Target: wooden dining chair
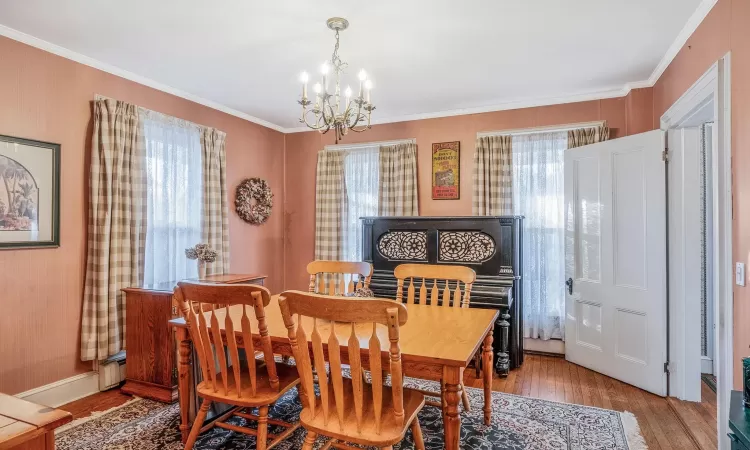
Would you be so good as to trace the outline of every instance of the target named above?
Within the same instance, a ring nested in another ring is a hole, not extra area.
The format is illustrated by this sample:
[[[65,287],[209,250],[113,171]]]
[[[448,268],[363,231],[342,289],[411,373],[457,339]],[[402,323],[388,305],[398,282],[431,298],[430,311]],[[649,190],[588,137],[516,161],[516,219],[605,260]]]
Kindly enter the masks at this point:
[[[451,265],[401,264],[395,268],[394,275],[397,280],[396,301],[404,303],[404,283],[408,280],[407,294],[405,303],[427,305],[446,308],[469,308],[472,285],[477,277],[473,269],[463,266]],[[445,408],[445,385],[441,382],[441,393],[425,390],[420,391],[426,395],[440,398],[441,402],[426,401],[428,405]],[[464,410],[470,411],[470,403],[462,382],[459,386]],[[463,289],[460,287],[463,282]]]
[[[300,377],[303,405],[300,420],[307,433],[302,450],[312,449],[318,434],[332,438],[323,448],[353,449],[343,442],[389,449],[404,438],[407,428],[411,428],[416,448],[424,450],[424,443],[417,415],[424,405],[424,395],[418,391],[403,387],[401,355],[399,345],[399,329],[407,322],[407,310],[404,305],[385,299],[360,299],[355,303],[345,298],[293,291],[286,291],[279,298],[279,305],[288,333]],[[381,370],[383,365],[388,365],[393,376],[391,386],[385,385]],[[342,377],[342,363],[350,364],[351,378]],[[363,363],[369,366],[372,377],[371,385],[366,382]],[[314,392],[313,367],[317,371],[319,394]],[[308,345],[308,335],[311,341],[312,359]]]
[[[299,425],[268,418],[269,407],[290,389],[299,384],[296,368],[275,362],[265,316],[265,308],[270,302],[270,292],[262,286],[233,284],[223,285],[194,282],[179,282],[174,292],[174,297],[181,309],[189,329],[190,335],[197,353],[203,380],[196,388],[197,395],[203,399],[184,448],[191,450],[199,434],[215,426],[229,430],[256,436],[256,448],[260,450],[271,449],[296,430]],[[202,425],[213,401],[236,406],[208,425]],[[234,415],[258,422],[257,430],[233,425],[225,421]],[[268,423],[285,427],[285,431],[277,435],[268,435]],[[240,360],[238,336],[244,346],[246,358]],[[257,342],[263,355],[263,361],[256,361],[255,355]],[[251,414],[247,409],[258,407],[258,414]],[[259,334],[260,338],[254,342],[253,334]]]
[[[373,269],[372,264],[365,262],[358,262],[336,261],[317,260],[307,264],[307,271],[310,277],[309,286],[309,292],[328,295],[337,295],[341,296],[354,293],[358,289],[364,288],[369,290],[369,285],[372,277]]]

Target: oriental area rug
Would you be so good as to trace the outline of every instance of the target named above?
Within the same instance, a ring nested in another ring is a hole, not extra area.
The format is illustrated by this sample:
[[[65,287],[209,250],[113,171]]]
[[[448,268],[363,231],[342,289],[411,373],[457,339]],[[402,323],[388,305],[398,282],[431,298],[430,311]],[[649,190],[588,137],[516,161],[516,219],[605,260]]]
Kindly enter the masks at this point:
[[[587,449],[646,450],[646,446],[634,416],[630,413],[556,402],[496,392],[492,394],[492,422],[489,427],[483,424],[483,390],[466,387],[472,409],[469,413],[461,411],[461,448],[476,450],[519,450],[523,449],[546,450],[583,450]],[[136,399],[119,407],[75,422],[57,431],[56,440],[58,450],[182,450],[179,429],[179,409],[177,404],[168,405],[144,399]],[[256,448],[254,437],[214,427],[198,439],[195,450],[248,450]],[[426,405],[418,416],[423,431],[426,449],[443,449],[443,425],[440,409]],[[291,389],[271,410],[270,415],[288,422],[297,421],[301,408],[296,389]],[[301,428],[275,448],[282,450],[300,449],[306,432]],[[435,390],[440,388],[431,382],[406,378],[407,386]],[[415,448],[408,430],[404,440],[393,448],[402,450]],[[254,423],[235,416],[230,422],[236,425],[253,427]],[[326,442],[320,437],[315,448],[321,448]],[[272,425],[268,433],[275,432]]]

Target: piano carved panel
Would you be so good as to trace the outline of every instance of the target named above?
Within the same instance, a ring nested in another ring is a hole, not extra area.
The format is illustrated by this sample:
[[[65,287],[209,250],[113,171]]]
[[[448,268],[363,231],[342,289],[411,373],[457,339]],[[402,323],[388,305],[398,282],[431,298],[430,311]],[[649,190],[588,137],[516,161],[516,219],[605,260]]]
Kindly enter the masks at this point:
[[[427,231],[392,231],[383,234],[379,239],[378,244],[378,252],[384,257],[393,261],[427,261]]]
[[[482,232],[470,231],[438,231],[438,261],[456,263],[481,263],[490,259],[495,254],[496,248],[494,239],[488,234]]]

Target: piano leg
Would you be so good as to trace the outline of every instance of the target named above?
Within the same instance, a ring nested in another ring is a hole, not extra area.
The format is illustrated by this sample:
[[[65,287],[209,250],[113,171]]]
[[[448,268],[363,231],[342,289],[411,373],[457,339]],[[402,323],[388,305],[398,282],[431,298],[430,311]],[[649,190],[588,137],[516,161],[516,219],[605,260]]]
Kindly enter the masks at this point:
[[[508,351],[509,337],[509,332],[510,324],[509,320],[511,316],[507,313],[503,313],[499,322],[498,323],[501,329],[501,350],[497,356],[496,371],[499,376],[506,377],[508,376],[510,369],[510,360]]]

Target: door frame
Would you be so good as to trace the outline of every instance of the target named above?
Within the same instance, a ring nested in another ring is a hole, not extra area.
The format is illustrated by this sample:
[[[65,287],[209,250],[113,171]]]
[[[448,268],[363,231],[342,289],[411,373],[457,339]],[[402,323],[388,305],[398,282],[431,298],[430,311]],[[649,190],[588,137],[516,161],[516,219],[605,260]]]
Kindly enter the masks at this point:
[[[731,117],[731,55],[728,53],[720,59],[673,104],[660,120],[661,130],[677,129],[709,102],[713,101],[715,123],[711,159],[714,226],[713,245],[713,273],[714,317],[718,339],[714,339],[714,371],[717,377],[717,422],[719,449],[729,449],[730,442],[727,436],[730,398],[733,382],[733,282],[732,227]],[[670,339],[669,348],[671,355],[685,355],[684,339]],[[689,365],[683,363],[672,366],[670,378],[692,376],[687,373]],[[677,329],[689,333],[695,333],[695,329],[688,329],[683,317],[672,317],[672,325],[682,325]],[[671,383],[675,388],[670,394],[679,398],[684,396],[680,383]],[[673,303],[682,299],[670,299]],[[683,311],[689,305],[681,305]]]

